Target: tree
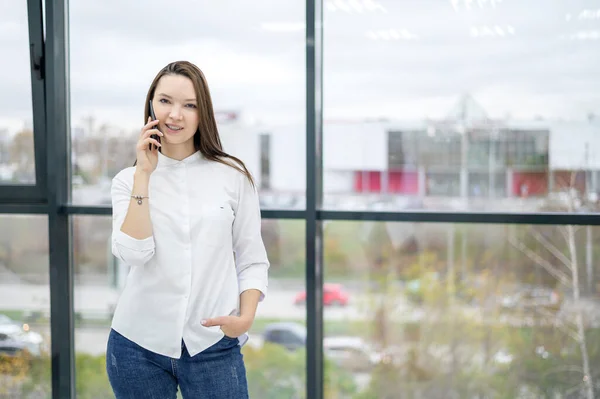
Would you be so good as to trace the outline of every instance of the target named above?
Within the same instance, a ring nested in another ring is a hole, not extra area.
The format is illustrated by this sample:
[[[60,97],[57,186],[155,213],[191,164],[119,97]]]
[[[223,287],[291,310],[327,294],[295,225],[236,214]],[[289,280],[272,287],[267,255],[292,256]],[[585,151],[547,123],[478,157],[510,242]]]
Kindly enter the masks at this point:
[[[0,354],[0,397],[19,397],[22,385],[24,384],[28,377],[29,367],[31,357],[27,352],[22,356],[9,356]]]
[[[31,182],[35,181],[35,161],[33,139],[33,131],[29,129],[23,129],[14,136],[10,146],[10,152],[9,163],[15,167],[15,179],[20,182],[26,181]]]
[[[521,251],[532,261],[550,275],[571,294],[575,311],[574,320],[566,320],[558,315],[554,315],[542,309],[537,309],[578,344],[581,356],[581,367],[577,369],[582,373],[581,380],[587,399],[594,399],[594,380],[589,359],[581,298],[580,267],[576,244],[576,233],[581,228],[571,225],[552,227],[557,230],[563,241],[563,246],[551,240],[552,235],[547,228],[531,227],[527,230],[535,240],[547,253],[551,260],[527,246],[523,241],[519,241],[514,236],[509,238],[511,244]],[[575,187],[577,173],[573,172],[566,192],[567,196],[566,200],[558,202],[549,202],[544,208],[548,211],[556,211],[560,210],[572,213],[583,206],[585,198]]]

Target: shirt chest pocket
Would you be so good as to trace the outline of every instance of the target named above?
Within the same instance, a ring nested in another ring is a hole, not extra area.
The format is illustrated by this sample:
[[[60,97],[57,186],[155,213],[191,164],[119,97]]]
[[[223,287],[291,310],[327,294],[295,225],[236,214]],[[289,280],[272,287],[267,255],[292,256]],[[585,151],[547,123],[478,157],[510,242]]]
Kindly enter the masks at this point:
[[[199,222],[199,235],[201,243],[205,245],[222,247],[232,245],[232,227],[234,218],[234,214],[231,206],[226,202],[221,204],[208,204],[201,207]]]

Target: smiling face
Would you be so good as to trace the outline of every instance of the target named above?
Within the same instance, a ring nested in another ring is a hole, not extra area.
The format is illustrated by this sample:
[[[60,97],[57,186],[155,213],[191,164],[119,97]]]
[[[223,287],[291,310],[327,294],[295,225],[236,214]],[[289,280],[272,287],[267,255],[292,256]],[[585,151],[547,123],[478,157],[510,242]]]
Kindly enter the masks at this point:
[[[224,152],[220,138],[207,81],[202,71],[195,65],[188,61],[176,61],[170,63],[160,70],[153,80],[146,95],[144,111],[144,124],[148,123],[151,103],[156,117],[159,121],[159,128],[164,134],[161,138],[161,145],[160,152],[164,155],[173,159],[182,160],[196,152],[200,152],[205,159],[223,164],[233,168],[244,174],[254,187],[254,181],[244,162],[234,156]]]
[[[194,147],[193,138],[199,126],[199,121],[198,104],[193,83],[189,78],[181,75],[168,74],[161,77],[154,93],[153,102],[153,106],[156,117],[159,121],[159,130],[165,134],[161,139],[161,143],[165,149],[176,146],[190,147],[192,151]]]

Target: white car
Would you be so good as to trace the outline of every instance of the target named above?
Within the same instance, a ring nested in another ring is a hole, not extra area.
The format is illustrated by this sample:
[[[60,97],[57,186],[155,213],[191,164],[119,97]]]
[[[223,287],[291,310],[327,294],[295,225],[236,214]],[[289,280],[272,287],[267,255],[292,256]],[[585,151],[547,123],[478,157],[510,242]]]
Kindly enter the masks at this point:
[[[5,352],[11,353],[18,350],[27,349],[32,355],[37,356],[41,354],[43,343],[43,337],[38,333],[30,331],[27,324],[21,325],[4,315],[0,315],[0,352],[3,352],[3,347]]]
[[[325,337],[323,340],[323,350],[326,357],[330,359],[341,367],[354,372],[368,372],[381,361],[381,356],[370,348],[370,346],[362,339],[358,337]]]

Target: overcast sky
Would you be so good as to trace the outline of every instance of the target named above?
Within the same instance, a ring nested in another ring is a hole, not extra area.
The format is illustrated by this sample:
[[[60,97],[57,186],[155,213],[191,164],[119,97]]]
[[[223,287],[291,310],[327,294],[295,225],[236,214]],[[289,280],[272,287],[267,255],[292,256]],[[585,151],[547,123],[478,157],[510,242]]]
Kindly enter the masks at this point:
[[[324,109],[326,119],[357,119],[371,117],[412,120],[447,115],[462,93],[470,93],[489,115],[497,117],[532,118],[538,115],[553,118],[583,118],[590,112],[600,114],[600,0],[501,0],[325,0]],[[128,127],[140,127],[146,90],[155,74],[168,62],[184,58],[195,63],[206,73],[217,111],[237,110],[266,124],[305,123],[305,78],[304,1],[292,0],[201,0],[103,0],[70,0],[71,124],[78,126],[83,117],[92,114],[101,122]],[[0,126],[13,128],[31,119],[31,104],[26,1],[2,1],[0,5],[0,48],[3,54],[0,71]]]

